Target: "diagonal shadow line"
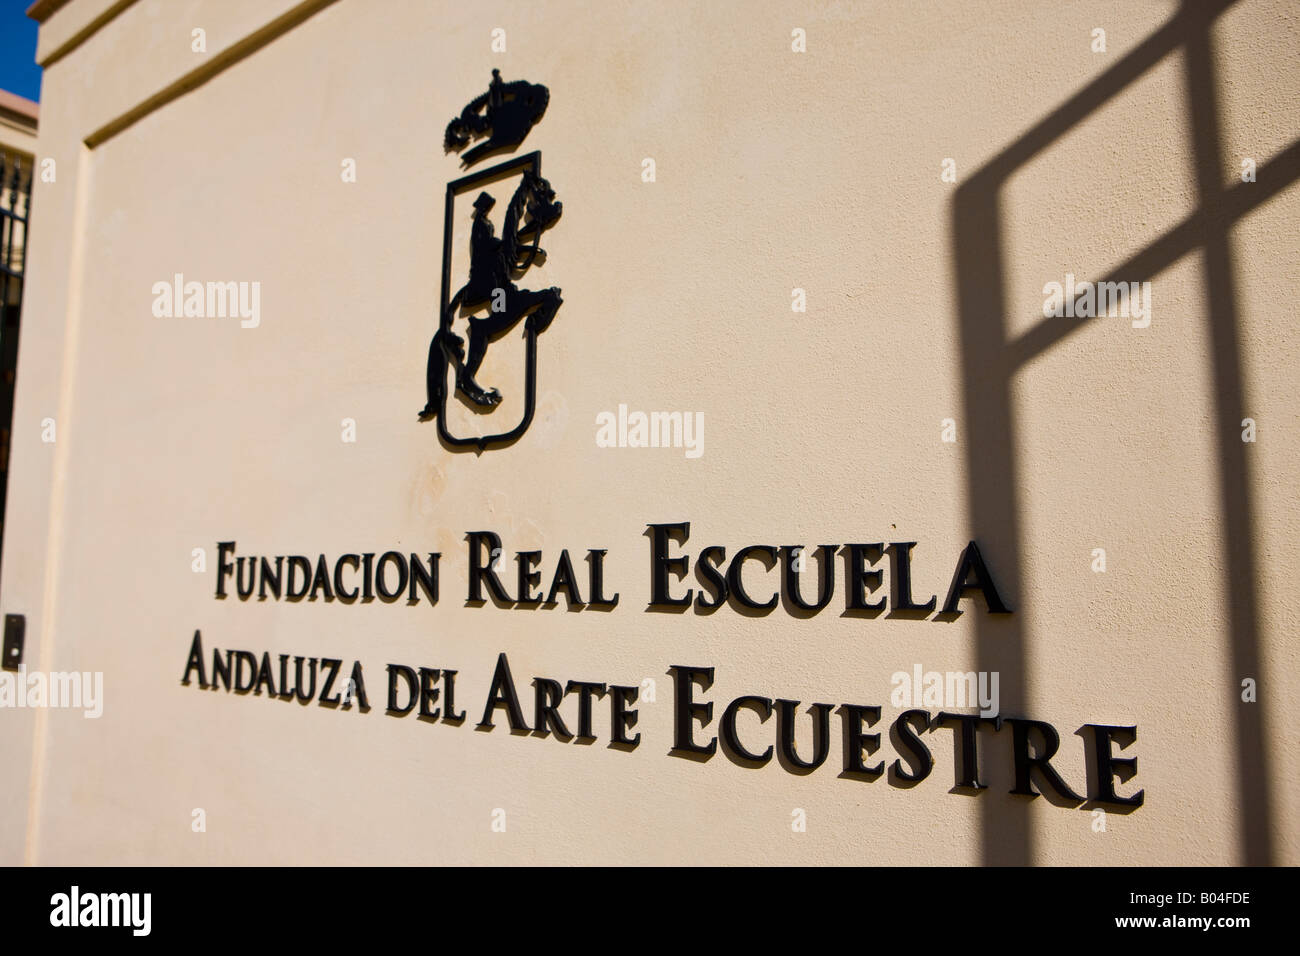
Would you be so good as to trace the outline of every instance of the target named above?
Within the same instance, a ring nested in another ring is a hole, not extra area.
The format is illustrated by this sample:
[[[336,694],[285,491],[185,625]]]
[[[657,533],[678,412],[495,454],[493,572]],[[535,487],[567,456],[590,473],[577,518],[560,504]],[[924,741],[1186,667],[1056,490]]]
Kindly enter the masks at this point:
[[[1188,50],[1188,108],[1194,119],[1194,151],[1203,209],[1135,257],[1148,275],[1161,261],[1176,259],[1198,244],[1205,249],[1215,367],[1222,505],[1226,527],[1234,530],[1228,546],[1231,615],[1230,660],[1235,673],[1260,680],[1251,544],[1252,524],[1243,452],[1224,412],[1237,416],[1243,406],[1228,228],[1240,216],[1297,179],[1295,145],[1267,166],[1268,182],[1254,199],[1237,188],[1223,196],[1218,188],[1218,127],[1209,32],[1214,20],[1236,0],[1196,3],[1185,0],[1176,15],[1121,61],[1026,132],[959,187],[952,204],[952,235],[963,364],[963,391],[968,437],[966,447],[971,534],[989,542],[990,552],[1000,557],[999,580],[1006,580],[1014,601],[1021,595],[1021,541],[1015,425],[1009,388],[1021,363],[1059,340],[1050,329],[1034,329],[1010,349],[1004,318],[1001,187],[1018,168],[1127,87],[1174,49]],[[1242,764],[1238,775],[1243,855],[1247,863],[1268,863],[1271,817],[1259,709],[1244,712],[1237,706],[1237,742]],[[1012,711],[1025,709],[1025,635],[1017,616],[977,620],[976,639],[980,669],[1002,671],[1003,700]],[[1033,861],[1032,833],[1025,808],[985,801],[981,806],[983,862],[988,865],[1025,864]]]
[[[1126,279],[1150,279],[1186,255],[1207,244],[1216,232],[1225,231],[1232,225],[1300,179],[1300,139],[1258,171],[1256,182],[1239,184],[1223,193],[1212,209],[1203,206],[1144,248],[1110,271],[1100,282],[1117,282]],[[1049,319],[1035,326],[1009,345],[1010,365],[1019,367],[1097,319],[1077,316]]]
[[[1168,21],[1102,74],[1064,102],[985,164],[965,182],[974,188],[980,180],[990,181],[982,188],[997,188],[1019,168],[1154,67],[1168,54],[1185,44],[1189,22],[1187,9],[1181,8]],[[1200,5],[1213,19],[1239,0],[1204,0]]]
[[[213,55],[203,63],[119,116],[100,127],[84,139],[85,146],[93,150],[159,109],[200,86],[257,52],[338,0],[303,0],[303,1],[229,46]]]
[[[68,39],[60,46],[46,56],[39,64],[42,70],[48,69],[54,64],[78,48],[86,41],[101,30],[110,22],[136,2],[136,0],[117,0]],[[48,15],[40,18],[42,25],[48,19]],[[34,6],[28,9],[29,18]],[[51,16],[57,10],[49,12]]]

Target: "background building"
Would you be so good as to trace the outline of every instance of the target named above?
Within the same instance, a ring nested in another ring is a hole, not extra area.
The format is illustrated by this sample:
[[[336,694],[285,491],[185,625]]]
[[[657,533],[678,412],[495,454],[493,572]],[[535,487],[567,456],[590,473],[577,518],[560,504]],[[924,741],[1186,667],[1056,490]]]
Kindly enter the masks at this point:
[[[38,114],[37,103],[0,89],[0,544],[3,540],[3,515],[8,476],[12,413],[15,386],[26,249]]]

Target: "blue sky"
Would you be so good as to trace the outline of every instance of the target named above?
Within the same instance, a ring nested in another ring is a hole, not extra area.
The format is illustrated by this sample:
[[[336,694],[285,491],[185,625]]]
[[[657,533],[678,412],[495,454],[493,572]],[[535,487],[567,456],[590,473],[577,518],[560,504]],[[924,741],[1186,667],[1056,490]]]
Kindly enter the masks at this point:
[[[0,0],[0,88],[39,102],[41,71],[34,61],[37,31],[37,24],[26,17],[25,11],[33,0]]]

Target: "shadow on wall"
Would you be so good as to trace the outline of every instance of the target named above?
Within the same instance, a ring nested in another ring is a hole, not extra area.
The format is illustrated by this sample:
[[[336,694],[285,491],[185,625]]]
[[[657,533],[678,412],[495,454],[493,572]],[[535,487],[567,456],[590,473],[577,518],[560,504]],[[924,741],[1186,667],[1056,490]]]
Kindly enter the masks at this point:
[[[1102,75],[1024,133],[965,182],[955,193],[952,211],[952,238],[962,343],[963,395],[968,431],[966,446],[972,533],[1007,563],[997,570],[1013,596],[1022,595],[1017,462],[1011,452],[1016,443],[1011,397],[1011,382],[1020,368],[1091,320],[1055,317],[1010,340],[1004,321],[1002,224],[999,218],[999,191],[1015,172],[1173,52],[1183,51],[1186,95],[1193,136],[1192,160],[1198,189],[1198,209],[1099,281],[1148,280],[1187,254],[1199,252],[1203,264],[1213,356],[1213,380],[1220,506],[1223,517],[1229,595],[1228,650],[1229,674],[1256,678],[1259,703],[1243,703],[1234,680],[1222,689],[1234,711],[1241,863],[1265,866],[1273,861],[1268,763],[1263,736],[1266,681],[1259,654],[1255,559],[1251,545],[1254,524],[1244,446],[1239,434],[1243,411],[1242,376],[1230,231],[1235,222],[1300,178],[1300,142],[1294,143],[1257,172],[1257,182],[1222,186],[1220,117],[1211,30],[1215,20],[1237,0],[1185,0],[1172,19]],[[977,628],[978,669],[1001,672],[1003,708],[1012,712],[1025,709],[1025,637],[1019,617],[979,616]],[[1026,805],[982,802],[983,863],[990,865],[1029,865],[1035,858]]]

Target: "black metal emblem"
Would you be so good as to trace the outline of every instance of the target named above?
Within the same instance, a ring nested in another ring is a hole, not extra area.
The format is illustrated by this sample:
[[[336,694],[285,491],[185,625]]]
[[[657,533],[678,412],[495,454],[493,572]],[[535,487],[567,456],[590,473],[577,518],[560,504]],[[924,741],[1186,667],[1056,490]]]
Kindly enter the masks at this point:
[[[502,82],[499,70],[494,69],[488,92],[472,100],[457,118],[453,119],[446,129],[444,145],[448,151],[461,150],[474,138],[490,133],[488,140],[469,150],[461,159],[466,167],[489,155],[511,150],[520,145],[531,129],[543,116],[549,101],[549,92],[545,86],[522,81]]]
[[[541,234],[559,219],[563,208],[549,182],[541,176],[541,153],[536,151],[450,182],[446,189],[439,327],[430,344],[427,371],[427,401],[419,419],[437,418],[439,437],[450,449],[474,448],[480,452],[490,445],[509,444],[525,432],[534,414],[536,386],[536,343],[538,335],[548,327],[562,303],[560,289],[528,290],[515,285],[533,266],[545,263],[546,253],[540,246]],[[518,146],[544,111],[550,96],[545,87],[524,82],[503,83],[495,69],[490,92],[472,101],[446,131],[448,150],[464,147],[474,135],[490,134],[489,139],[463,156],[466,166],[493,152]],[[489,346],[521,321],[525,320],[526,357],[525,406],[522,418],[513,429],[493,435],[461,438],[450,434],[446,421],[447,399],[454,393],[473,409],[490,412],[503,399],[498,388],[484,387],[475,379]],[[451,295],[452,237],[457,196],[480,190],[473,204],[468,278],[458,291]],[[512,189],[509,201],[499,210],[496,198],[482,189],[497,183]],[[457,334],[452,327],[459,316],[468,321],[467,337]],[[500,215],[501,231],[498,236],[492,215]],[[454,386],[448,387],[448,372],[454,371]],[[487,306],[485,315],[474,314]]]

